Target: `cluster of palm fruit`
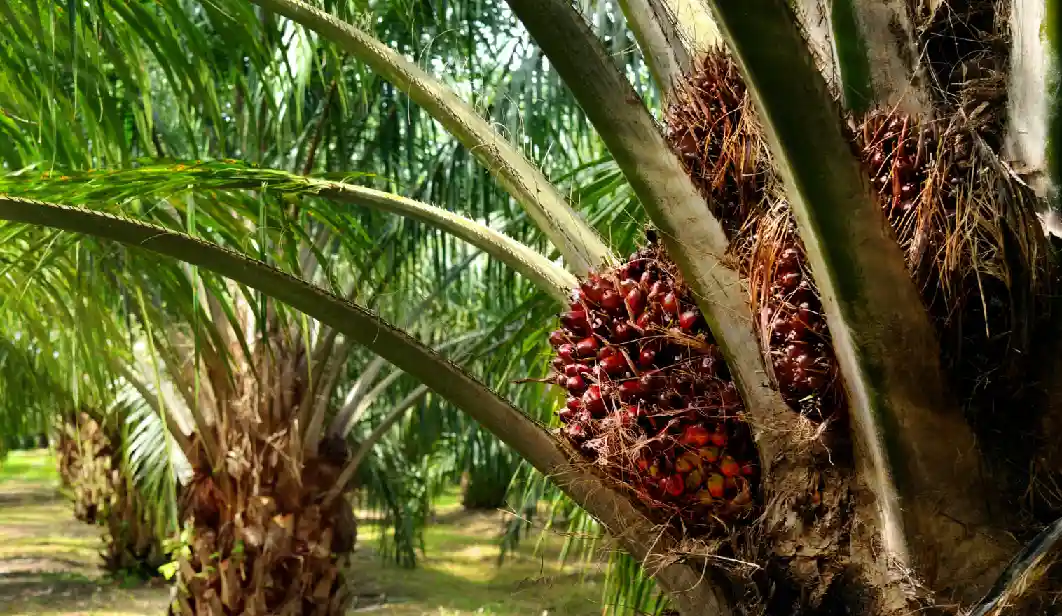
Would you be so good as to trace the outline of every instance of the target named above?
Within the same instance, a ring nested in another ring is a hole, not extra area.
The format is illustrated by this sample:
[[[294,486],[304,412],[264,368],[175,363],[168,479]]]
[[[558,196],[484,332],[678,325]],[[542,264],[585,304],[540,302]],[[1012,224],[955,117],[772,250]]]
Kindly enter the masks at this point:
[[[733,238],[739,235],[746,220],[761,207],[768,177],[764,143],[756,121],[752,102],[736,65],[727,53],[715,52],[705,55],[697,71],[675,89],[667,110],[667,139],[682,161],[687,173],[708,201],[713,213],[722,223],[729,237]]]
[[[842,417],[847,404],[820,299],[810,272],[806,268],[806,256],[790,216],[783,215],[777,218],[765,218],[759,226],[751,273],[753,305],[758,308],[761,340],[768,346],[772,372],[781,394],[788,405],[810,419],[817,421]]]
[[[634,489],[654,513],[677,517],[688,530],[708,529],[715,520],[730,520],[750,508],[758,481],[758,459],[751,435],[742,417],[743,404],[717,346],[677,269],[651,235],[649,244],[616,269],[590,276],[578,289],[568,311],[560,316],[561,327],[549,336],[556,353],[551,381],[567,390],[566,406],[558,412],[564,436],[589,460]]]
[[[842,416],[847,405],[818,294],[805,264],[804,251],[784,202],[768,208],[768,194],[772,170],[751,100],[736,64],[725,51],[719,50],[706,54],[697,70],[675,92],[667,110],[667,137],[691,179],[705,196],[715,217],[719,218],[730,239],[736,265],[749,278],[752,308],[759,319],[758,333],[771,363],[774,379],[788,405],[810,419],[819,420]]]

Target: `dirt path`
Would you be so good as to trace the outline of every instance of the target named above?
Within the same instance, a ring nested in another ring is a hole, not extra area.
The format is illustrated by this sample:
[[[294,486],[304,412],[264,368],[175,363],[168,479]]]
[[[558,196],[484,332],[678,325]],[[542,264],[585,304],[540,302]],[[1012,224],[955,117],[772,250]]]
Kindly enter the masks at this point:
[[[602,566],[598,563],[581,563],[577,566],[558,567],[557,558],[563,540],[551,536],[537,553],[532,549],[533,539],[514,553],[503,567],[497,567],[498,547],[495,539],[504,517],[499,513],[467,513],[455,502],[442,505],[436,523],[425,530],[426,555],[421,555],[417,568],[405,569],[383,562],[376,551],[381,541],[381,528],[363,513],[352,571],[355,593],[360,598],[349,616],[479,616],[599,616],[602,612],[601,600]],[[59,491],[54,459],[46,452],[13,452],[0,467],[0,616],[162,616],[170,593],[165,583],[129,585],[106,577],[100,567],[100,529],[74,519],[71,502]]]

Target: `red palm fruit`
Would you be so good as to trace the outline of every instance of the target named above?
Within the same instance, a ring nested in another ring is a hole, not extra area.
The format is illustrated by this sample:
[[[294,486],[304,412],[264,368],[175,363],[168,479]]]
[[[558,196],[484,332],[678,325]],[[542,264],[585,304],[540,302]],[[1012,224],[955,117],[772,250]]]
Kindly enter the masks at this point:
[[[725,493],[725,477],[716,473],[712,473],[708,477],[705,483],[707,489],[713,498],[722,498]]]
[[[747,477],[755,474],[756,470],[754,464],[747,462],[741,466],[741,474]]]
[[[594,415],[601,415],[605,410],[605,405],[601,395],[601,389],[599,385],[591,385],[582,396],[583,407]]]
[[[723,457],[723,458],[719,465],[720,470],[726,477],[735,477],[741,475],[741,466],[730,456],[728,455]]]
[[[625,303],[631,315],[639,315],[645,307],[645,298],[640,288],[635,287],[625,296]]]
[[[661,482],[662,486],[667,493],[668,494],[674,497],[680,496],[685,490],[685,483],[683,479],[680,475],[673,475],[663,479]]]
[[[704,460],[710,463],[716,462],[720,456],[720,449],[715,446],[709,446],[698,449],[698,455]]]
[[[655,279],[655,274],[649,270],[645,270],[639,278],[639,284],[647,288],[652,284]]]
[[[580,296],[582,300],[596,304],[600,302],[604,289],[600,278],[592,275],[589,279],[580,285]]]
[[[707,445],[711,437],[711,435],[703,425],[696,425],[687,426],[680,439],[680,443],[688,447],[697,448]]]
[[[668,286],[662,281],[655,281],[650,287],[648,295],[648,300],[652,302],[660,300],[668,291]]]
[[[577,412],[582,409],[582,403],[580,397],[569,397],[566,402],[566,407],[573,412]]]
[[[603,360],[611,356],[619,355],[620,351],[618,347],[610,345],[604,345],[597,353],[597,360]]]
[[[639,471],[644,473],[648,472],[649,467],[649,463],[648,459],[643,456],[641,456],[636,459],[635,464]]]
[[[699,310],[686,310],[681,313],[679,317],[679,326],[684,331],[689,331],[695,326],[700,316]]]
[[[679,302],[678,298],[674,292],[667,292],[661,301],[661,306],[666,314],[674,314],[678,312],[679,308]]]
[[[586,387],[585,381],[581,376],[577,375],[566,379],[565,386],[571,394],[576,394],[581,393]]]
[[[551,364],[554,369],[558,372],[563,372],[568,364],[566,363],[564,359],[560,357],[556,357],[551,360]]]
[[[724,430],[719,426],[710,436],[710,440],[712,444],[716,446],[721,447],[725,446],[727,441],[727,436]]]
[[[636,379],[630,379],[624,381],[619,384],[618,393],[621,400],[630,400],[636,397],[642,393],[640,381]]]
[[[581,374],[580,368],[585,366],[581,365],[583,364],[572,363],[564,366],[563,372],[566,377],[573,377],[577,376]]]
[[[599,346],[597,339],[592,336],[589,336],[579,341],[576,345],[576,354],[580,357],[593,357],[596,353]]]
[[[579,309],[560,314],[560,320],[563,326],[576,333],[585,333],[589,328],[589,322],[585,310]]]
[[[622,374],[627,368],[627,363],[625,358],[619,354],[614,354],[601,360],[600,365],[604,372],[610,375]]]
[[[575,345],[569,344],[564,344],[559,347],[557,352],[559,357],[566,362],[570,362],[574,358],[575,350]]]
[[[568,338],[566,332],[558,329],[551,332],[549,338],[549,343],[554,347],[558,347],[563,344],[567,342]]]
[[[798,272],[794,271],[785,274],[779,278],[779,282],[786,293],[791,292],[795,290],[801,281],[802,275]]]
[[[564,423],[568,423],[575,417],[576,413],[569,408],[565,407],[558,410],[556,413],[559,419]]]
[[[703,476],[700,470],[694,469],[685,476],[685,489],[691,492],[696,490],[703,484]]]
[[[627,277],[620,281],[619,290],[623,297],[625,297],[629,294],[631,290],[638,287],[638,282],[632,278]]]
[[[627,322],[619,322],[614,328],[614,339],[618,342],[627,342],[631,340],[635,337],[635,332],[633,327]]]
[[[637,317],[636,324],[640,329],[644,330],[649,328],[653,324],[655,315],[651,312],[648,311],[643,313]]]
[[[688,473],[694,469],[696,465],[691,463],[689,460],[684,457],[680,457],[675,463],[675,470],[680,473]]]
[[[621,295],[614,290],[608,289],[602,293],[600,304],[604,309],[610,312],[617,312],[623,308],[623,299]]]

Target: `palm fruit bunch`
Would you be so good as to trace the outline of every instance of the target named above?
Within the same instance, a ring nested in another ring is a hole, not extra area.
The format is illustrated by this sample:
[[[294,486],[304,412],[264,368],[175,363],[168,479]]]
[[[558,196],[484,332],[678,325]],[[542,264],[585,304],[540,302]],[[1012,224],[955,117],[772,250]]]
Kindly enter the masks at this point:
[[[754,246],[750,254],[750,291],[761,344],[768,349],[770,370],[783,398],[790,407],[813,421],[840,420],[846,415],[847,401],[820,299],[807,263],[805,252],[786,204],[782,202],[757,222]]]
[[[752,101],[736,64],[725,50],[718,49],[706,54],[697,70],[675,90],[666,113],[668,141],[683,162],[687,174],[706,197],[712,214],[719,218],[731,242],[731,253],[737,257],[736,267],[749,279],[751,305],[758,320],[758,334],[776,383],[789,407],[814,421],[843,416],[847,404],[818,295],[805,264],[804,251],[785,202],[771,198],[773,172]]]
[[[568,391],[566,405],[557,413],[562,424],[560,433],[589,461],[634,490],[653,513],[683,524],[687,532],[706,532],[718,523],[733,520],[751,509],[759,480],[758,457],[748,426],[743,419],[743,403],[717,346],[680,273],[650,233],[649,243],[616,269],[589,276],[578,288],[568,311],[560,315],[561,327],[550,334],[550,343],[555,350],[550,381]]]
[[[760,209],[769,175],[766,147],[754,113],[753,103],[736,65],[725,51],[719,50],[705,55],[699,69],[675,89],[667,109],[667,139],[680,158],[688,175],[708,201],[713,213],[720,221],[731,240],[740,235],[746,220]]]
[[[939,126],[889,111],[874,111],[867,116],[853,139],[905,256],[907,265],[942,341],[942,357],[963,398],[1010,397],[1010,389],[1022,381],[1022,361],[1028,354],[1033,331],[1044,315],[1048,265],[1046,244],[1030,206],[1034,197],[1000,165],[975,129],[958,121]]]

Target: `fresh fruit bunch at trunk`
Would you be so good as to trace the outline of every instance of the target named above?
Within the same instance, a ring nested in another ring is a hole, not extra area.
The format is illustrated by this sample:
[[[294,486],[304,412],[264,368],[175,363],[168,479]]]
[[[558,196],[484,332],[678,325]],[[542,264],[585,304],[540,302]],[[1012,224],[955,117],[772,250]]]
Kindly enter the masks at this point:
[[[906,256],[907,264],[942,341],[942,356],[963,399],[1009,397],[1021,382],[1035,327],[1043,321],[1049,265],[1044,237],[1032,213],[1033,194],[1004,169],[973,127],[957,120],[949,123],[920,123],[913,117],[877,110],[866,117],[854,139],[884,211]]]
[[[769,158],[755,114],[752,100],[741,78],[738,67],[725,51],[714,51],[704,56],[698,69],[673,91],[666,113],[667,139],[682,161],[687,173],[708,201],[713,214],[721,221],[728,236],[733,240],[740,236],[749,217],[761,211],[764,204],[764,195],[770,177]]]
[[[112,490],[113,496],[109,511],[105,521],[104,550],[102,554],[105,568],[109,571],[116,572],[120,571],[134,574],[144,578],[160,576],[159,567],[168,561],[150,514],[138,497],[139,496],[117,469],[112,474]]]
[[[758,482],[758,456],[749,430],[742,417],[743,404],[723,359],[675,264],[652,242],[614,270],[591,275],[579,288],[569,310],[560,316],[561,328],[551,333],[550,341],[556,352],[551,380],[568,391],[566,406],[558,412],[563,434],[589,461],[632,488],[658,517],[680,521],[688,531],[708,531],[715,523],[731,521],[752,508]]]
[[[775,382],[790,408],[815,421],[845,417],[847,403],[819,298],[788,208],[775,185],[769,156],[751,100],[737,66],[725,50],[719,49],[707,53],[696,71],[674,91],[666,113],[668,140],[682,160],[687,173],[705,196],[712,214],[719,218],[730,239],[736,267],[749,279],[750,300],[757,320],[757,333]]]
[[[847,401],[819,295],[808,267],[805,253],[786,203],[781,201],[757,221],[754,245],[750,253],[750,294],[761,345],[768,349],[768,365],[783,398],[789,406],[813,421],[844,420],[847,412]]]

